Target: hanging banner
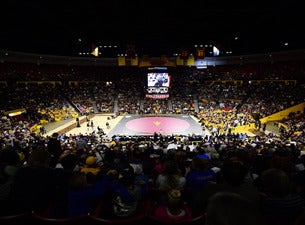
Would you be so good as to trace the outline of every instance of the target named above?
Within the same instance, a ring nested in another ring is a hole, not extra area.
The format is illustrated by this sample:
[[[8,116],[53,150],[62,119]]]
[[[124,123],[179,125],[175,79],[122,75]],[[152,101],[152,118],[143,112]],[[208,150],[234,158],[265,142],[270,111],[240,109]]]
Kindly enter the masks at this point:
[[[205,55],[205,48],[203,47],[199,47],[197,48],[196,49],[196,59],[204,59]]]
[[[131,58],[131,66],[138,66],[139,62],[138,61],[138,57],[136,56],[135,58]]]
[[[178,66],[182,66],[183,64],[183,59],[179,56],[177,56],[176,61],[176,65]]]
[[[190,55],[187,60],[187,65],[190,66],[194,66],[195,65],[195,61],[194,56]]]
[[[119,56],[118,59],[118,65],[121,66],[126,66],[126,61],[125,56]]]

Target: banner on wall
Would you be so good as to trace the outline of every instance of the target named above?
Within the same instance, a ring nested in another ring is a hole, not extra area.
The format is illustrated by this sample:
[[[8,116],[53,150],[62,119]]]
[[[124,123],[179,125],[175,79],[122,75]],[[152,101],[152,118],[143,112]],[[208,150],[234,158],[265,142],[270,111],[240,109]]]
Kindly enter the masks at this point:
[[[195,60],[193,55],[190,55],[187,60],[187,65],[190,66],[194,66],[195,64]]]
[[[196,49],[196,59],[204,59],[205,55],[205,48],[203,47],[199,47],[197,48]]]
[[[119,56],[118,59],[118,65],[121,66],[125,66],[126,65],[126,61],[125,56]]]
[[[135,58],[131,58],[131,66],[138,66],[139,62],[138,61],[138,57],[136,56]]]
[[[177,66],[181,66],[185,63],[183,63],[183,58],[182,60],[181,56],[177,56],[176,61]]]

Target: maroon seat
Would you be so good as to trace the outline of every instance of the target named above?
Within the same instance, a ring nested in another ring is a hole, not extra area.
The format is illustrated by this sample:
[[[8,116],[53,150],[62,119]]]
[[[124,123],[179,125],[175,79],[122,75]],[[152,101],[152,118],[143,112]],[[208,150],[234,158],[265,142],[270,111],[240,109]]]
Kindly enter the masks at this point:
[[[106,224],[113,224],[111,225],[120,224],[140,224],[140,223],[145,221],[148,211],[150,207],[149,201],[144,201],[140,204],[137,212],[133,215],[128,217],[122,218],[103,218],[98,215],[101,215],[101,211],[103,208],[103,202],[101,199],[93,213],[89,216],[90,221],[88,222],[91,224],[101,224],[99,225]]]
[[[203,225],[204,223],[204,214],[197,216],[190,219],[188,219],[177,221],[167,222],[169,221],[162,221],[160,218],[149,215],[147,218],[147,223],[150,224],[163,225],[174,224],[178,224],[195,225]]]
[[[3,225],[26,225],[31,224],[32,220],[31,213],[20,213],[11,215],[0,216],[0,224]]]
[[[84,225],[88,224],[88,215],[83,215],[71,217],[63,218],[52,218],[46,217],[41,214],[40,214],[33,212],[32,216],[33,218],[34,224],[49,225],[53,224],[70,225]]]
[[[203,214],[196,215],[189,219],[186,219],[174,221],[168,222],[170,221],[165,221],[158,217],[153,214],[153,213],[158,205],[157,203],[153,204],[152,204],[149,211],[148,212],[147,219],[147,223],[150,224],[166,225],[167,224],[178,224],[197,225],[203,225],[204,223],[204,221],[205,215]]]

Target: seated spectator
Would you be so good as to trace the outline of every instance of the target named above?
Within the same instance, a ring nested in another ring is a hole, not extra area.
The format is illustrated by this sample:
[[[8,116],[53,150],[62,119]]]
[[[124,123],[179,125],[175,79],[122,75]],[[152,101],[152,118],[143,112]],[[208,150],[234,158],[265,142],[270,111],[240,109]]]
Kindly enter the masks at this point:
[[[292,184],[290,179],[288,175],[283,170],[277,169],[268,169],[262,173],[261,178],[261,183],[259,187],[262,193],[261,211],[263,215],[263,219],[269,224],[288,224],[296,220],[299,215],[304,212],[305,208],[305,203],[304,199],[292,191]]]
[[[189,172],[186,173],[186,185],[187,187],[192,189],[193,190],[202,188],[205,185],[211,182],[217,183],[216,182],[216,173],[211,169],[209,165],[209,161],[206,159],[197,157],[193,157],[192,163]]]
[[[33,149],[30,155],[28,162],[28,166],[20,168],[16,174],[14,181],[12,185],[12,200],[17,211],[30,211],[41,212],[48,207],[51,201],[56,198],[57,192],[58,190],[62,190],[62,186],[65,185],[65,179],[64,173],[62,170],[50,168],[49,165],[49,160],[50,160],[48,152],[44,146],[38,146]]]
[[[78,159],[76,155],[71,153],[69,150],[66,150],[65,154],[61,154],[63,155],[61,156],[58,164],[56,167],[57,168],[61,168],[68,173],[72,173],[73,171],[77,171],[78,169],[78,164],[77,166]]]
[[[197,195],[194,195],[192,201],[192,207],[193,213],[200,213],[205,210],[208,201],[211,196],[218,192],[222,192],[224,191],[238,194],[249,200],[255,208],[259,208],[260,197],[257,188],[251,183],[244,181],[247,174],[247,169],[242,161],[234,159],[227,159],[223,164],[221,171],[222,177],[222,181],[220,181],[216,184],[208,184],[203,187],[201,191],[197,192]]]
[[[99,173],[100,169],[96,163],[97,160],[96,159],[94,156],[88,156],[86,159],[85,163],[86,165],[81,170],[81,172],[84,172],[86,174],[90,173],[95,176]]]
[[[244,224],[251,225],[261,225],[260,215],[258,209],[254,208],[252,203],[245,198],[239,195],[234,193],[224,192],[220,192],[210,197],[206,211],[205,224],[208,225],[246,225]]]
[[[141,165],[136,165],[134,171],[135,169],[135,177],[134,184],[140,187],[142,193],[142,197],[145,197],[148,191],[149,185],[149,176],[144,173]]]
[[[186,183],[186,180],[184,176],[182,176],[180,170],[176,161],[170,159],[164,163],[164,166],[162,171],[160,175],[158,175],[156,182],[156,187],[161,190],[178,189],[183,189]]]
[[[134,173],[126,170],[124,174],[119,174],[117,170],[109,170],[103,178],[103,184],[106,190],[105,194],[103,198],[103,208],[100,216],[105,218],[124,217],[128,217],[135,214],[137,212],[139,203],[142,200],[141,195],[141,189],[138,185],[134,185],[135,179]],[[121,178],[118,177],[121,176]]]
[[[155,181],[159,175],[160,175],[162,171],[164,166],[164,162],[161,160],[159,154],[158,157],[156,157],[152,158],[153,163],[153,167],[151,173],[151,178]]]
[[[120,178],[120,182],[124,185],[121,188],[117,189],[113,199],[113,215],[116,217],[127,217],[133,215],[137,212],[139,203],[139,201],[141,201],[142,192],[140,187],[136,185],[134,185],[134,174],[132,173],[126,172],[128,173],[122,174],[122,178]]]
[[[163,203],[157,203],[156,207],[154,208],[153,209],[152,216],[157,218],[157,219],[165,222],[169,222],[184,221],[192,218],[192,215],[190,210],[186,204],[184,204],[181,193],[181,191],[176,189],[171,189],[173,190],[168,191],[166,200],[165,204]]]
[[[103,194],[104,189],[102,187],[101,182],[95,182],[91,184],[87,182],[87,178],[85,173],[81,172],[75,172],[72,176],[69,181],[68,192],[68,216],[86,215],[91,212],[92,212],[96,202],[95,202],[98,198],[102,196]]]
[[[76,171],[80,171],[77,168],[77,163],[78,159],[76,155],[72,154],[69,150],[66,150],[61,156],[59,162],[56,167],[57,168],[62,169],[64,174],[64,186],[62,186],[62,190],[58,190],[58,195],[57,193],[56,199],[53,200],[54,205],[56,205],[52,211],[52,216],[56,218],[63,218],[68,216],[68,196],[69,182],[71,178],[72,177],[73,177]]]
[[[121,174],[127,173],[134,174],[134,169],[129,162],[127,158],[125,153],[122,151],[118,150],[114,158],[114,163],[115,169],[119,172],[117,173]]]

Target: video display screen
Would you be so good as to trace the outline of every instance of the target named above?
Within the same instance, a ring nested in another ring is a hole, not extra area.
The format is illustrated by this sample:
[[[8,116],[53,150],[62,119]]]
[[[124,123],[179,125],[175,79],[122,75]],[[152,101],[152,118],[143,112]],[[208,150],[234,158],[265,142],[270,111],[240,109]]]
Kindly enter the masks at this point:
[[[155,73],[148,73],[147,76],[147,86],[150,87],[170,87],[170,77],[168,73],[157,73],[153,72]]]

